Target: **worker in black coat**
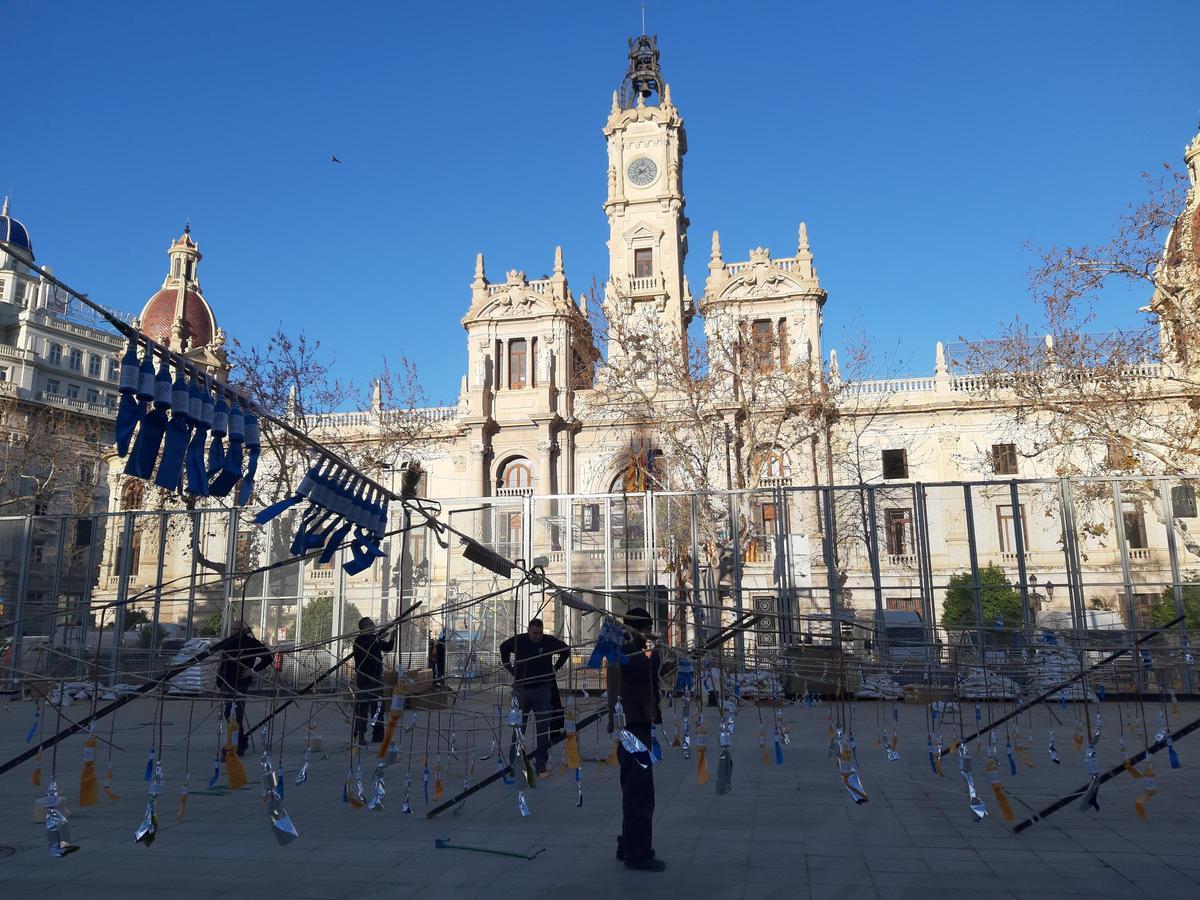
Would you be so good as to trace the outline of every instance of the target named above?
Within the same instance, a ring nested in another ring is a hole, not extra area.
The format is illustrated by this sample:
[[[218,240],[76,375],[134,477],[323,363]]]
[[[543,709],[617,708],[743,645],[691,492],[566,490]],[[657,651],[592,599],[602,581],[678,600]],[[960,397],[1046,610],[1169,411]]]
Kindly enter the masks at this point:
[[[618,837],[617,860],[623,860],[627,868],[646,871],[663,871],[666,866],[654,853],[652,837],[652,821],[655,805],[654,783],[649,751],[652,745],[651,727],[662,722],[659,704],[659,681],[662,669],[661,658],[648,637],[653,623],[650,614],[643,608],[633,607],[623,619],[628,631],[622,652],[627,658],[627,663],[607,666],[609,715],[608,732],[614,734],[616,702],[621,702],[625,729],[639,741],[647,752],[630,753],[622,743],[618,748],[623,817],[622,832]]]
[[[354,739],[358,745],[365,746],[366,727],[369,719],[374,719],[372,742],[377,743],[382,741],[384,733],[384,712],[383,653],[394,649],[395,639],[377,631],[373,620],[369,617],[362,617],[358,623],[359,633],[355,638],[352,653],[355,670],[355,701],[353,725]]]
[[[249,737],[246,733],[244,721],[245,695],[252,685],[255,673],[270,666],[272,659],[269,649],[255,637],[244,621],[239,619],[233,625],[230,637],[233,643],[222,652],[217,674],[217,686],[224,703],[223,716],[227,720],[235,713],[238,727],[238,756],[243,755],[249,744]]]
[[[544,624],[540,618],[534,618],[529,621],[526,634],[513,636],[502,643],[499,649],[502,666],[513,676],[515,696],[522,713],[521,731],[523,735],[531,714],[535,717],[537,742],[532,758],[537,774],[549,775],[548,763],[552,734],[560,724],[562,706],[555,675],[567,661],[570,648],[560,640],[544,633]],[[515,757],[515,734],[513,746],[510,750],[510,760]]]

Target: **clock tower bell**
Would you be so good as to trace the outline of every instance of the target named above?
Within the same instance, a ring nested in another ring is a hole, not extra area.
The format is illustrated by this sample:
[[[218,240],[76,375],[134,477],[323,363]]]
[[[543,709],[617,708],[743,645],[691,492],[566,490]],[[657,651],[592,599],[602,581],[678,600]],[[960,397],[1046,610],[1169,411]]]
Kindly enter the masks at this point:
[[[629,66],[620,89],[614,92],[610,114],[604,128],[608,153],[607,197],[604,208],[610,227],[610,275],[605,287],[604,309],[610,323],[609,358],[629,350],[624,345],[632,334],[650,331],[680,342],[681,352],[686,345],[686,330],[694,309],[683,267],[687,251],[687,222],[682,184],[682,164],[687,145],[683,119],[672,102],[670,89],[661,76],[656,38],[644,35],[630,40]]]

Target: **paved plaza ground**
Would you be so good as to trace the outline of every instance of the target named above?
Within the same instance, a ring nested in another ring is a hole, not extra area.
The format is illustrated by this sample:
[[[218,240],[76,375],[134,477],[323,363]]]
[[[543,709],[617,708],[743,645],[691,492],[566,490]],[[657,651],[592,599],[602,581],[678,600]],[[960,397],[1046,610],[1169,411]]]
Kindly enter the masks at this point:
[[[1124,775],[1101,788],[1101,814],[1084,814],[1074,805],[1017,836],[1006,829],[978,759],[977,779],[992,816],[973,822],[956,763],[946,759],[944,780],[930,772],[923,708],[900,704],[900,760],[889,762],[876,743],[877,705],[858,703],[855,720],[860,771],[871,802],[856,807],[841,786],[827,748],[826,709],[799,704],[783,709],[793,737],[782,766],[763,764],[756,708],[741,709],[734,741],[733,792],[717,797],[714,781],[698,786],[695,763],[669,747],[656,771],[655,847],[669,867],[662,875],[627,871],[612,858],[621,818],[616,770],[596,763],[584,765],[585,805],[577,809],[574,779],[557,772],[528,795],[532,816],[519,817],[515,789],[498,783],[468,798],[460,814],[425,819],[419,765],[414,771],[414,816],[400,813],[403,763],[390,776],[386,811],[355,810],[341,800],[346,755],[313,762],[306,785],[291,784],[303,746],[302,730],[288,738],[285,804],[302,836],[287,848],[276,845],[260,796],[253,757],[245,757],[252,785],[227,797],[192,793],[183,823],[175,820],[188,706],[174,701],[165,708],[165,788],[157,839],[150,848],[134,844],[133,832],[142,819],[146,790],[143,774],[156,704],[139,699],[118,713],[114,786],[122,799],[79,810],[77,800],[83,739],[76,736],[59,747],[58,782],[70,806],[72,838],[82,849],[61,860],[47,855],[43,826],[32,821],[31,808],[40,791],[30,783],[33,762],[0,777],[0,894],[7,897],[196,897],[368,898],[373,897],[608,897],[651,893],[659,897],[923,897],[968,892],[970,896],[1200,896],[1200,860],[1197,856],[1200,735],[1178,743],[1182,768],[1172,771],[1163,753],[1155,757],[1159,786],[1144,823],[1133,812],[1141,784]],[[1071,741],[1073,708],[1051,707],[1065,722],[1055,730],[1063,764],[1051,766],[1045,747],[1049,714],[1044,707],[1034,715],[1034,767],[1003,778],[1018,820],[1085,781],[1082,757]],[[0,708],[0,757],[7,759],[24,750],[33,704],[15,700]],[[211,773],[212,718],[197,730],[191,753],[192,790],[203,789]],[[1107,703],[1100,756],[1105,769],[1118,762],[1115,704]],[[434,846],[437,836],[465,845],[539,854],[532,861]],[[341,716],[328,708],[320,715],[324,731],[342,733]],[[605,749],[587,729],[581,742],[585,758]],[[1183,703],[1176,723],[1200,716],[1200,703]],[[448,796],[464,775],[458,763],[446,782]],[[494,761],[476,762],[475,779],[494,771]],[[346,741],[326,735],[326,750],[337,751]],[[196,721],[212,710],[207,702],[196,707]],[[102,773],[107,750],[101,744],[98,767]],[[266,706],[252,703],[251,720]],[[85,703],[67,711],[83,715]]]

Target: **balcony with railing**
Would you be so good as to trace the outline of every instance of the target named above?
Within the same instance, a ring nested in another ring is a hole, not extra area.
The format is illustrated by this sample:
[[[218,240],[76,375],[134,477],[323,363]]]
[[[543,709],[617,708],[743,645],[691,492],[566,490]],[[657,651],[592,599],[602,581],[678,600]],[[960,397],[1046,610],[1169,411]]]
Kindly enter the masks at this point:
[[[656,275],[651,276],[637,277],[633,277],[629,279],[629,288],[631,296],[641,296],[658,294],[664,291],[662,276]]]
[[[445,406],[443,407],[426,407],[407,410],[385,410],[381,411],[367,410],[329,413],[305,417],[310,428],[340,429],[398,427],[409,425],[432,425],[452,420],[458,416],[458,406]]]
[[[115,419],[117,409],[104,404],[93,403],[57,394],[42,391],[37,394],[37,400],[47,405],[59,407],[83,414],[109,419]]]
[[[496,496],[501,497],[528,497],[533,495],[534,491],[532,486],[526,487],[501,487],[496,489]]]

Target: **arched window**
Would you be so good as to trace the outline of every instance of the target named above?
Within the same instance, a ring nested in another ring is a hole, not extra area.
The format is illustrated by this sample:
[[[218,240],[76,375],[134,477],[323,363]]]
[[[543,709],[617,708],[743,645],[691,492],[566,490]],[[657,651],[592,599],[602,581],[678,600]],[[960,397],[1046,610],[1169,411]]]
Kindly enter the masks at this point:
[[[49,347],[49,359],[52,364],[58,365],[62,365],[63,349],[62,345],[55,343],[51,343]]]
[[[777,448],[765,447],[756,454],[759,471],[760,483],[764,486],[785,486],[790,484],[792,474],[787,454]]]
[[[498,487],[502,494],[527,494],[532,492],[533,484],[532,468],[526,458],[516,457],[505,462],[499,474]]]
[[[77,349],[71,349],[69,353],[69,369],[76,371],[82,371],[83,354],[81,350]]]
[[[130,479],[123,486],[121,490],[121,510],[135,510],[141,508],[143,493],[143,484],[140,480]]]

